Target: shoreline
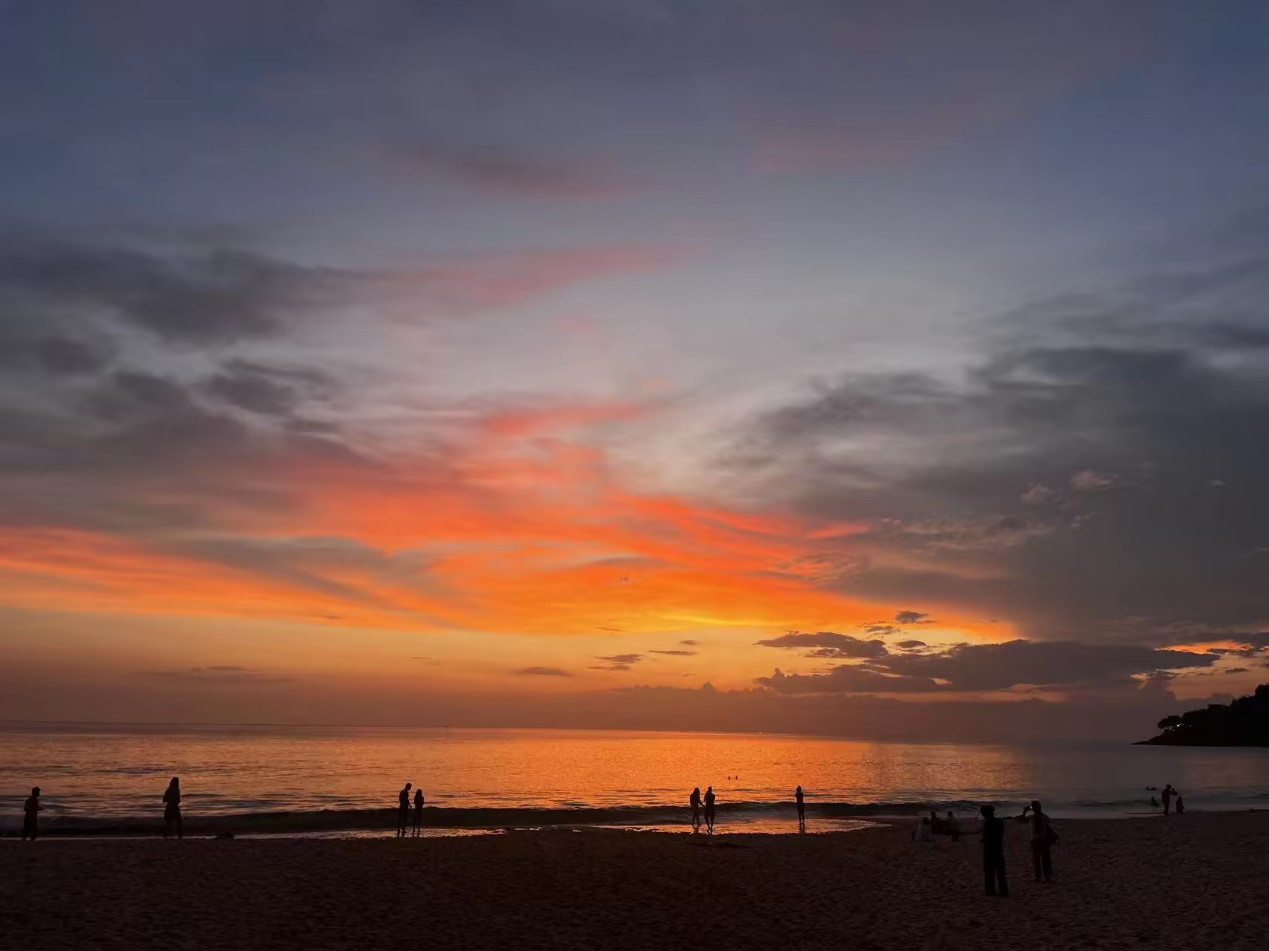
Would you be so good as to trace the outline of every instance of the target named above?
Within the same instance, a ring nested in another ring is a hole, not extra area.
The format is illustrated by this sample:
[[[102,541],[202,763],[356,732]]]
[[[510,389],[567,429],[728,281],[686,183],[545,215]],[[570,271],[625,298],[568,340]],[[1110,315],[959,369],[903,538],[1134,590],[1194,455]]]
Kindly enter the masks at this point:
[[[904,828],[882,823],[861,831],[820,835],[725,833],[714,838],[610,829],[513,831],[505,834],[406,839],[95,840],[0,848],[0,926],[28,951],[83,947],[117,949],[260,948],[281,951],[339,948],[692,948],[1009,949],[1038,944],[1050,948],[1253,949],[1269,930],[1268,813],[1188,813],[1183,817],[1064,821],[1054,855],[1055,883],[1032,883],[1027,832],[1010,824],[1005,843],[1011,894],[1008,899],[984,896],[977,836],[915,845]]]

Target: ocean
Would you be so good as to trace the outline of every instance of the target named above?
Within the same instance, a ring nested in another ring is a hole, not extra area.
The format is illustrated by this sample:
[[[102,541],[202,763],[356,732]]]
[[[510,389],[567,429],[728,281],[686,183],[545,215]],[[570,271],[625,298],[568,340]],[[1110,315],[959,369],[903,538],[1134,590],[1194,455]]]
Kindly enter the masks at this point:
[[[0,723],[0,836],[17,834],[22,801],[34,784],[43,787],[44,833],[147,834],[162,830],[162,793],[173,774],[181,777],[187,831],[277,834],[392,833],[398,791],[409,780],[427,796],[424,824],[432,832],[554,825],[682,829],[687,821],[686,802],[692,786],[713,786],[718,798],[720,831],[794,831],[792,790],[805,787],[809,832],[859,827],[871,816],[914,815],[929,808],[969,815],[986,801],[1010,813],[1037,797],[1055,818],[1114,816],[1151,812],[1149,786],[1176,785],[1190,810],[1269,808],[1269,750],[1121,746],[1037,746],[901,743],[779,735],[675,733],[584,730],[449,729]]]

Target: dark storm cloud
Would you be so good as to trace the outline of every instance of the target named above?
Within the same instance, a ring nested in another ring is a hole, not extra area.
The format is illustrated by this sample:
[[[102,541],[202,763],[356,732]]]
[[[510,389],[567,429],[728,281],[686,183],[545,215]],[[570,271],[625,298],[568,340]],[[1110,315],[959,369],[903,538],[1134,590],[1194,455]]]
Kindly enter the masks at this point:
[[[848,635],[831,632],[818,632],[812,633],[790,632],[775,638],[761,640],[755,643],[760,646],[785,649],[814,648],[821,652],[816,656],[860,658],[872,658],[882,656],[887,653],[885,646],[880,640],[864,640]]]
[[[985,355],[962,376],[912,374],[844,375],[808,399],[767,412],[747,429],[730,459],[801,512],[824,521],[871,522],[872,530],[841,544],[838,588],[872,600],[916,598],[1010,618],[1034,636],[1050,639],[1108,637],[1158,644],[1175,643],[1168,631],[1177,624],[1218,629],[1258,623],[1264,616],[1265,560],[1250,556],[1269,540],[1269,497],[1261,489],[1269,460],[1269,350],[1216,345],[1207,329],[1219,322],[1226,341],[1233,325],[1252,333],[1269,323],[1269,260],[1260,258],[1231,267],[1216,265],[1177,277],[1154,277],[1124,291],[1034,308],[993,326]],[[889,448],[883,456],[867,449],[881,439]]]
[[[532,666],[511,671],[516,675],[521,676],[570,677],[574,675],[570,672],[559,667],[541,666]]]

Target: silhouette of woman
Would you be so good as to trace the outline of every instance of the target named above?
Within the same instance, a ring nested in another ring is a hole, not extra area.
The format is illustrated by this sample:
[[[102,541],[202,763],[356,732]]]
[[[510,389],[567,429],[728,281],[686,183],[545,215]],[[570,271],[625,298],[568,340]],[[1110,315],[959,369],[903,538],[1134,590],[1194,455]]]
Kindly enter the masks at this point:
[[[162,799],[165,805],[164,817],[165,823],[164,836],[166,840],[170,835],[174,825],[178,839],[183,838],[181,804],[181,792],[179,782],[179,777],[172,777]]]
[[[414,812],[413,831],[415,835],[421,835],[422,817],[422,813],[424,806],[425,798],[421,788],[415,790],[414,797]]]
[[[704,797],[705,807],[704,812],[706,825],[708,834],[712,835],[714,829],[715,817],[715,794],[711,786],[708,786]]]
[[[796,787],[795,794],[797,813],[800,827],[805,825],[804,791],[800,785]]]
[[[689,799],[691,810],[691,822],[694,833],[699,831],[701,820],[700,810],[701,804],[701,795],[699,787],[694,787]]]

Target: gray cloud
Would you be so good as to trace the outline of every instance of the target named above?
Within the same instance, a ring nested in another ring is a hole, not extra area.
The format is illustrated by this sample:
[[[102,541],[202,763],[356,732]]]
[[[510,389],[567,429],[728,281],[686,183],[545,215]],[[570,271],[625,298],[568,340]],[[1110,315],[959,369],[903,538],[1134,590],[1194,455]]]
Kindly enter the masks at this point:
[[[897,612],[894,618],[895,622],[901,625],[912,625],[924,622],[930,617],[928,613],[909,610]]]
[[[1269,464],[1269,349],[1228,346],[1228,326],[1213,340],[1211,325],[1263,323],[1263,301],[1269,290],[1269,259],[1259,258],[1228,270],[1216,264],[1181,279],[1155,276],[1127,290],[1043,305],[1004,318],[984,344],[985,356],[961,375],[907,373],[843,376],[803,400],[764,413],[745,427],[728,462],[753,481],[747,491],[768,493],[812,518],[872,525],[824,556],[838,565],[832,587],[868,600],[920,599],[1013,620],[1031,636],[1052,639],[1102,638],[1166,644],[1168,625],[1245,626],[1263,619],[1264,566],[1248,554],[1265,548],[1269,532],[1269,497],[1258,489]],[[868,449],[881,440],[888,449],[882,455]]]
[[[756,642],[758,646],[787,649],[808,648],[816,649],[816,656],[827,657],[860,658],[871,658],[883,656],[887,653],[885,645],[879,640],[864,640],[848,635],[831,632],[806,633],[802,632],[789,632],[781,636]]]
[[[909,650],[927,646],[925,642],[913,639],[898,642],[896,646],[905,650]]]
[[[785,674],[777,668],[770,677],[758,677],[755,683],[783,694],[872,693],[928,693],[946,689],[930,678],[903,676],[889,676],[872,670],[850,665],[841,665],[821,674]]]
[[[639,663],[642,659],[642,655],[637,653],[622,654],[606,656],[599,656],[595,658],[604,662],[604,666],[595,666],[589,669],[615,671],[630,671],[633,665]]]
[[[542,666],[531,666],[512,671],[515,675],[522,676],[568,677],[574,676],[571,672],[558,667]]]
[[[545,161],[528,155],[494,147],[454,147],[435,141],[418,140],[393,146],[388,153],[396,163],[424,172],[434,172],[490,195],[530,199],[565,201],[611,199],[629,196],[637,191],[633,184],[600,165]]]

